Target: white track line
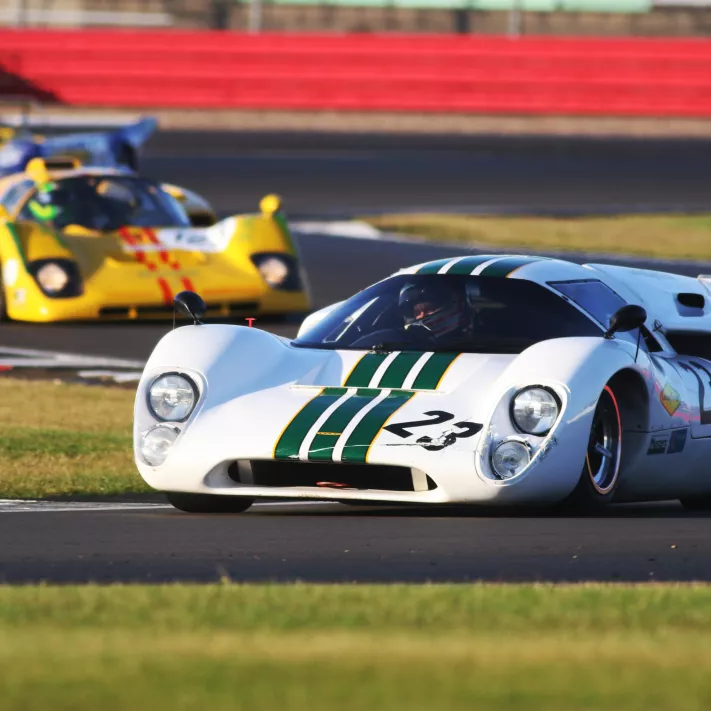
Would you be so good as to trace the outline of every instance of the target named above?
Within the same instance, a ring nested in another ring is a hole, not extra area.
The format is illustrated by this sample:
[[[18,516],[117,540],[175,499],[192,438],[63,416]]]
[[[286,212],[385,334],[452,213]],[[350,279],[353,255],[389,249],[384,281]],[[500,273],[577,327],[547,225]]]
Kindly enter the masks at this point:
[[[117,511],[168,510],[173,508],[171,504],[130,502],[119,503],[109,502],[80,502],[76,501],[60,502],[33,500],[0,500],[0,513],[7,513],[20,512],[24,513],[69,512],[98,512]],[[323,501],[297,501],[271,502],[258,502],[253,505],[259,507],[280,506],[284,507],[293,506],[333,505],[333,502]]]
[[[0,346],[0,364],[13,367],[28,368],[100,368],[143,369],[144,361],[98,356],[89,356],[78,354],[46,350],[24,349]]]

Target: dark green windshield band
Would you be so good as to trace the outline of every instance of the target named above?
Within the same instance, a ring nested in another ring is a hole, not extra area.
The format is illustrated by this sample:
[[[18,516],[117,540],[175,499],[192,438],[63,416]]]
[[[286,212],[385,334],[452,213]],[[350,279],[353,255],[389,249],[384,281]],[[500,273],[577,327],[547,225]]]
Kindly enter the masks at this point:
[[[452,266],[447,272],[447,274],[456,275],[470,275],[474,269],[488,261],[496,259],[495,255],[475,255],[461,260]]]
[[[458,353],[434,353],[425,364],[413,383],[413,389],[433,390],[437,389],[447,370],[458,356]]]
[[[385,372],[376,385],[381,388],[401,388],[412,369],[422,356],[423,352],[411,351],[411,352],[400,352],[390,364]]]
[[[446,258],[444,259],[440,259],[429,263],[419,268],[416,273],[419,274],[436,274],[440,269],[448,264],[454,260],[451,258]]]
[[[529,256],[518,256],[516,257],[510,257],[499,260],[486,267],[481,271],[480,275],[484,277],[506,277],[516,270],[523,266],[539,261],[544,258]]]
[[[369,353],[362,357],[351,372],[344,383],[344,387],[367,387],[376,371],[388,356],[388,352],[381,352],[377,353]]]

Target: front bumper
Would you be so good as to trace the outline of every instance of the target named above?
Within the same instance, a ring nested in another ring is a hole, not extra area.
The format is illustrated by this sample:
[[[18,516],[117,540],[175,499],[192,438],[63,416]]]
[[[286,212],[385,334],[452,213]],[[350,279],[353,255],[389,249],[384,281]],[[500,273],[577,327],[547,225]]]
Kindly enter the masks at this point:
[[[279,497],[300,499],[382,501],[398,503],[462,503],[496,505],[520,505],[553,503],[566,497],[576,485],[582,467],[574,445],[561,445],[558,440],[520,476],[508,482],[492,481],[477,467],[477,454],[488,447],[485,436],[470,438],[466,445],[449,447],[439,451],[426,451],[421,446],[399,447],[375,444],[370,449],[365,467],[398,468],[412,473],[413,490],[396,490],[384,488],[355,488],[350,464],[328,464],[289,462],[295,468],[294,485],[280,485],[277,477],[269,486],[247,477],[234,477],[235,465],[260,463],[267,464],[274,441],[273,427],[268,426],[269,406],[265,402],[261,409],[251,408],[249,425],[239,430],[233,423],[243,420],[219,414],[219,408],[196,419],[179,437],[164,464],[158,467],[151,467],[142,462],[136,446],[136,461],[139,471],[148,484],[159,490],[256,497]],[[304,485],[302,473],[295,467],[310,467],[315,470],[311,485]],[[315,485],[318,480],[347,485],[347,488]],[[136,432],[136,445],[141,432]],[[323,466],[324,476],[318,473]]]
[[[172,302],[166,298],[148,298],[141,294],[132,295],[113,292],[96,293],[89,289],[81,297],[54,299],[45,296],[37,289],[20,291],[18,299],[11,293],[7,301],[8,316],[13,320],[35,322],[98,320],[114,321],[172,319],[174,310]],[[301,314],[308,311],[309,301],[306,292],[276,292],[269,289],[219,298],[206,299],[208,310],[206,318],[243,318],[288,314]],[[181,289],[177,288],[169,293],[173,295]]]

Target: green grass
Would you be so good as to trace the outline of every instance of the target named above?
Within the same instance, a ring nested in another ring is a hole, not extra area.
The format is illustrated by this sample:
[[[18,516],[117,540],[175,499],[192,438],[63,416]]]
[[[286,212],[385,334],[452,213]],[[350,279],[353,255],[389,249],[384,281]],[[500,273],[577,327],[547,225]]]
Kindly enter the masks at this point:
[[[4,711],[44,708],[78,711],[100,708],[111,710],[253,709],[283,711],[473,709],[602,709],[700,711],[711,704],[711,587],[697,586],[357,586],[224,586],[128,587],[41,587],[0,588],[0,696]]]
[[[436,241],[451,243],[488,246],[514,251],[521,249],[625,254],[673,259],[694,259],[711,261],[711,215],[654,215],[576,218],[496,217],[424,213],[365,217],[365,221],[383,230],[417,235]]]
[[[0,442],[0,498],[34,498],[77,494],[104,495],[151,491],[138,474],[133,462],[131,433],[134,392],[116,388],[2,378],[0,382],[0,422],[3,426]]]

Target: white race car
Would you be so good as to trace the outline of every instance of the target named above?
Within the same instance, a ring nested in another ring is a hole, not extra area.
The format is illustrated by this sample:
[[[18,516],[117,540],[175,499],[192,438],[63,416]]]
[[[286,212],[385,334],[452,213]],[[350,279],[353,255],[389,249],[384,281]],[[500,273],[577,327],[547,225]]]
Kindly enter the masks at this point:
[[[201,299],[186,291],[175,300],[197,323],[173,330],[158,343],[146,366],[137,391],[134,431],[135,460],[142,477],[153,487],[166,492],[173,506],[188,512],[243,511],[259,496],[349,501],[526,505],[562,502],[584,509],[615,502],[679,499],[690,508],[711,507],[711,304],[705,276],[695,279],[661,272],[526,256],[476,255],[421,264],[401,271],[346,300],[308,316],[294,341],[243,325],[200,325]]]

